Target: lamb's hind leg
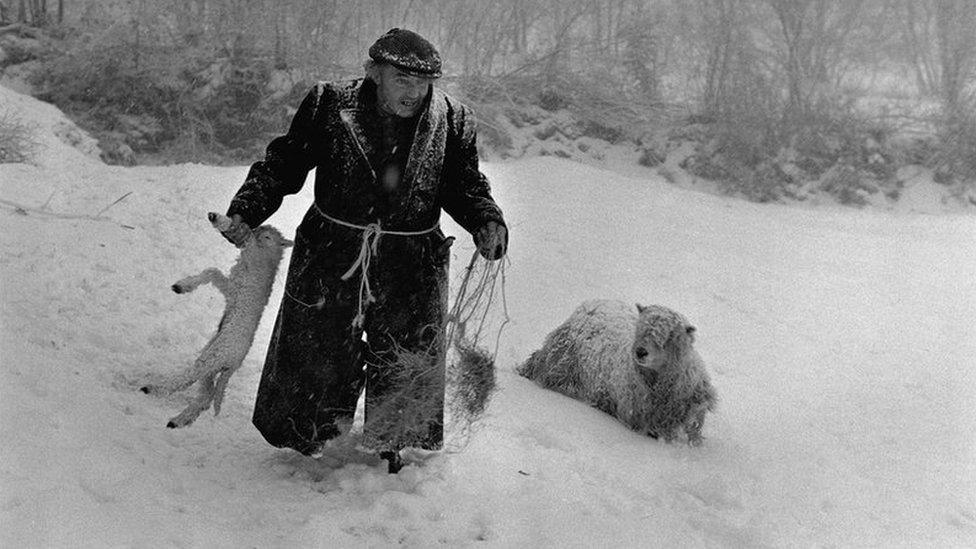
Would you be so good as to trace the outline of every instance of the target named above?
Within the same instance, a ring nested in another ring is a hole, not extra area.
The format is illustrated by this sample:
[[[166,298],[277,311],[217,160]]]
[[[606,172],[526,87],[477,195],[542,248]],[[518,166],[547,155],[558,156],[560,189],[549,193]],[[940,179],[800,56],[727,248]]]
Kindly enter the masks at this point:
[[[219,332],[206,344],[199,357],[195,360],[194,364],[175,375],[162,378],[158,375],[141,387],[142,392],[148,394],[168,394],[183,390],[207,375],[215,375],[220,368],[212,365],[216,358],[212,350],[215,340],[220,336]]]
[[[198,393],[196,397],[181,413],[169,420],[167,424],[167,428],[179,428],[191,425],[203,411],[209,409],[214,398],[216,388],[215,383],[216,373],[208,373],[198,381]]]
[[[214,400],[213,404],[215,416],[219,414],[229,379],[236,369],[227,369],[225,370],[221,370],[217,375],[214,393]]]

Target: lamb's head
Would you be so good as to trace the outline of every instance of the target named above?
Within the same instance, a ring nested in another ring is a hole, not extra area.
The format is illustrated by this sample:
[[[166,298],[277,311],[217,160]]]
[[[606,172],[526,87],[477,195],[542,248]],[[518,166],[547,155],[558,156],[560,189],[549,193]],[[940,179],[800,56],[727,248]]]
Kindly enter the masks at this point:
[[[257,247],[262,248],[275,248],[279,249],[293,246],[294,242],[285,238],[277,229],[271,226],[263,225],[253,230],[252,234],[256,242]]]
[[[635,368],[649,386],[653,386],[668,365],[680,363],[693,344],[695,328],[680,314],[668,308],[656,305],[645,306],[637,304],[638,315],[632,352]]]
[[[243,247],[250,254],[256,253],[280,259],[282,249],[294,245],[293,241],[287,239],[274,227],[263,225],[252,230]],[[208,217],[212,225],[218,230],[222,232],[227,230],[231,227],[232,221],[229,217],[213,212],[209,212]]]
[[[245,244],[242,250],[242,257],[252,257],[256,260],[260,259],[265,260],[272,264],[277,265],[283,254],[283,250],[288,247],[293,246],[294,242],[285,238],[276,228],[266,225],[262,225],[252,230],[251,236]]]

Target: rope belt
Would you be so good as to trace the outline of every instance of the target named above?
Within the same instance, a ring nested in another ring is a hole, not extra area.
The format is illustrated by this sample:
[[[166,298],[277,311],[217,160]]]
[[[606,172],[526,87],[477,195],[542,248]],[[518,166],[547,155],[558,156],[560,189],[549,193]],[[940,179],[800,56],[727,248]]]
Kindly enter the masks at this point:
[[[378,246],[381,235],[389,235],[405,237],[421,236],[432,232],[439,228],[439,223],[428,229],[417,231],[395,231],[382,229],[379,221],[364,226],[351,223],[333,217],[323,211],[317,204],[313,202],[314,208],[321,216],[335,224],[362,231],[363,235],[359,255],[347,271],[340,278],[344,281],[349,280],[358,269],[361,273],[358,308],[357,314],[353,321],[353,327],[362,328],[365,319],[364,306],[375,301],[370,285],[368,274],[372,258],[378,254]]]

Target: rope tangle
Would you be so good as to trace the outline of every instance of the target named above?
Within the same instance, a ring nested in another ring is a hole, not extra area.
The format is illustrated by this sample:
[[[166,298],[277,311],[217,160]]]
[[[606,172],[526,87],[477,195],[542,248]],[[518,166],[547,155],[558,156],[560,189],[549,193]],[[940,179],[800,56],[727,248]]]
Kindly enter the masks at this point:
[[[439,223],[430,228],[419,231],[401,231],[383,230],[379,221],[364,226],[347,222],[333,217],[325,213],[318,205],[313,203],[317,212],[326,219],[336,224],[362,231],[362,240],[359,255],[347,271],[340,277],[344,281],[349,280],[357,270],[361,271],[358,305],[357,314],[353,320],[353,327],[358,329],[363,327],[365,320],[365,307],[375,301],[369,281],[369,270],[372,258],[378,254],[378,246],[380,237],[384,235],[403,236],[408,237],[425,235],[438,229]]]

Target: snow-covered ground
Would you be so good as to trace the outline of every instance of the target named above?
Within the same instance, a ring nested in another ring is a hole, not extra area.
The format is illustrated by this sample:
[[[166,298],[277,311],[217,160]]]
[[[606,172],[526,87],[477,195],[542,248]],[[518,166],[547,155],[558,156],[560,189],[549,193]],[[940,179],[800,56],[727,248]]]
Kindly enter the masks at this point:
[[[250,356],[232,380],[221,416],[204,415],[187,430],[166,430],[166,420],[181,409],[190,394],[155,399],[136,391],[140,375],[178,370],[193,360],[214,329],[224,302],[209,286],[187,296],[170,292],[171,282],[209,266],[228,268],[237,252],[210,227],[204,214],[223,210],[246,170],[192,165],[161,168],[109,168],[91,157],[91,143],[53,108],[0,87],[0,103],[36,123],[42,146],[36,165],[0,164],[0,547],[316,547],[478,545],[494,547],[786,547],[801,546],[974,547],[976,539],[976,216],[756,205],[680,189],[657,178],[635,178],[554,158],[483,165],[511,224],[512,240],[506,275],[509,324],[501,339],[497,363],[500,389],[469,441],[391,476],[375,459],[312,460],[265,444],[249,421],[273,311],[266,314]],[[603,413],[519,379],[512,371],[580,301],[597,296],[665,305],[685,313],[698,327],[698,346],[723,401],[706,423],[704,446],[669,445],[632,433]],[[289,199],[271,222],[291,234],[310,199],[307,192]],[[461,236],[454,250],[456,271],[471,257],[471,241],[445,218],[446,231]],[[271,308],[280,300],[283,273],[279,273]]]

